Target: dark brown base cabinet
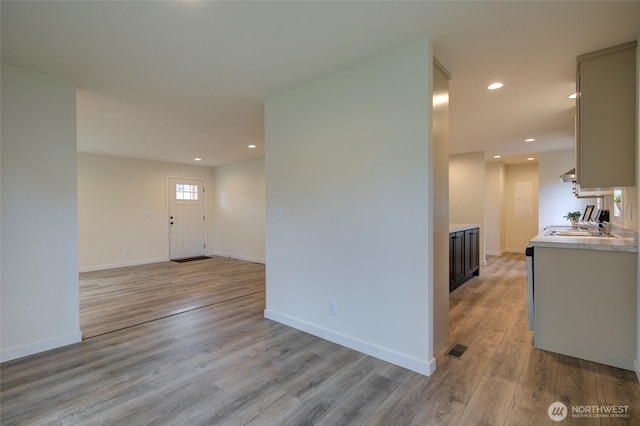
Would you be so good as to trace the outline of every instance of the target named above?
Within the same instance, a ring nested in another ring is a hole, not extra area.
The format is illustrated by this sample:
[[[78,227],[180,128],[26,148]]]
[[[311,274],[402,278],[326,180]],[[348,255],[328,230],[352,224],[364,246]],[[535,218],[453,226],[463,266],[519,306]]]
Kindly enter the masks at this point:
[[[450,233],[450,241],[449,245],[450,259],[450,292],[474,276],[479,276],[479,228],[471,228]]]

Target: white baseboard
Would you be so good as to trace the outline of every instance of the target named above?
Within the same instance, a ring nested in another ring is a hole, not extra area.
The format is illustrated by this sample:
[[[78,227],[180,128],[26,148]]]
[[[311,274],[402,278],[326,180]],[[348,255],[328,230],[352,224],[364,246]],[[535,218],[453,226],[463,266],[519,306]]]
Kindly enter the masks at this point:
[[[501,256],[506,253],[510,253],[525,254],[525,250],[523,249],[511,249],[507,248],[502,250],[498,252],[494,251],[486,251],[485,254],[487,256]]]
[[[640,383],[640,361],[639,359],[635,359],[634,361],[635,373],[638,380]]]
[[[278,322],[321,338],[391,363],[408,369],[423,375],[430,376],[435,370],[436,366],[435,357],[428,361],[424,361],[380,346],[365,342],[343,334],[299,320],[295,318],[275,312],[271,310],[265,309],[264,314],[265,318]]]
[[[503,253],[512,253],[525,254],[525,249],[518,249],[512,248],[508,248],[503,250]]]
[[[249,261],[251,262],[265,264],[265,259],[242,255],[233,253],[218,251],[209,251],[207,255],[210,256],[218,256],[227,257],[235,259]]]
[[[52,339],[31,343],[17,347],[0,351],[0,362],[5,362],[57,348],[81,342],[82,340],[82,335],[80,331],[79,332],[56,337]]]
[[[154,258],[152,259],[144,259],[132,261],[109,264],[97,265],[80,267],[78,272],[87,272],[105,270],[119,268],[123,267],[136,266],[155,263],[170,261],[168,258]]]

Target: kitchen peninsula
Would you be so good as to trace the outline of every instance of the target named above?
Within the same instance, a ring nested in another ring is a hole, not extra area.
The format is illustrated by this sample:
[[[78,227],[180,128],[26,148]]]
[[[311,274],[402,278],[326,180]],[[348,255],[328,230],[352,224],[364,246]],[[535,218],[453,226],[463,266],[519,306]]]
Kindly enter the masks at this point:
[[[529,241],[533,251],[533,294],[534,318],[534,345],[538,348],[625,369],[632,370],[636,352],[637,326],[637,234],[622,230],[609,237],[575,236],[555,234],[548,229]]]

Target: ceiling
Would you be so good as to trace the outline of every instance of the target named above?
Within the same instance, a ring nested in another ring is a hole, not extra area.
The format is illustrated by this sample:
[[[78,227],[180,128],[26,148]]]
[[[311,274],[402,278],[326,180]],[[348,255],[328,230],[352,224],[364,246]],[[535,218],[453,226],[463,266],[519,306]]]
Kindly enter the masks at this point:
[[[450,154],[483,151],[488,159],[499,153],[506,163],[520,162],[539,152],[573,147],[575,102],[566,97],[575,90],[576,55],[639,39],[640,31],[640,1],[493,2],[475,1],[274,2],[148,1],[1,1],[2,62],[69,79],[77,83],[78,151],[213,166],[264,157],[263,103],[264,99],[426,36],[433,42],[435,55],[450,73]],[[501,90],[488,91],[486,86],[496,80],[505,83]]]

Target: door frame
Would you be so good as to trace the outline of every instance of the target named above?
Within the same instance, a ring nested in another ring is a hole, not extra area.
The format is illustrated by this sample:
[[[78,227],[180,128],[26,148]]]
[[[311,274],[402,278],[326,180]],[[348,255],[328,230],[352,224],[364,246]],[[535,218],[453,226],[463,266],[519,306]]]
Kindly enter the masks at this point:
[[[180,179],[195,180],[203,182],[204,195],[203,200],[204,226],[204,234],[205,256],[208,256],[209,250],[207,236],[208,238],[208,227],[206,195],[206,179],[203,177],[191,177],[167,175],[165,181],[165,220],[166,250],[165,257],[167,261],[171,261],[171,249],[170,226],[169,222],[171,197],[173,197],[173,192],[169,183],[171,179]]]

